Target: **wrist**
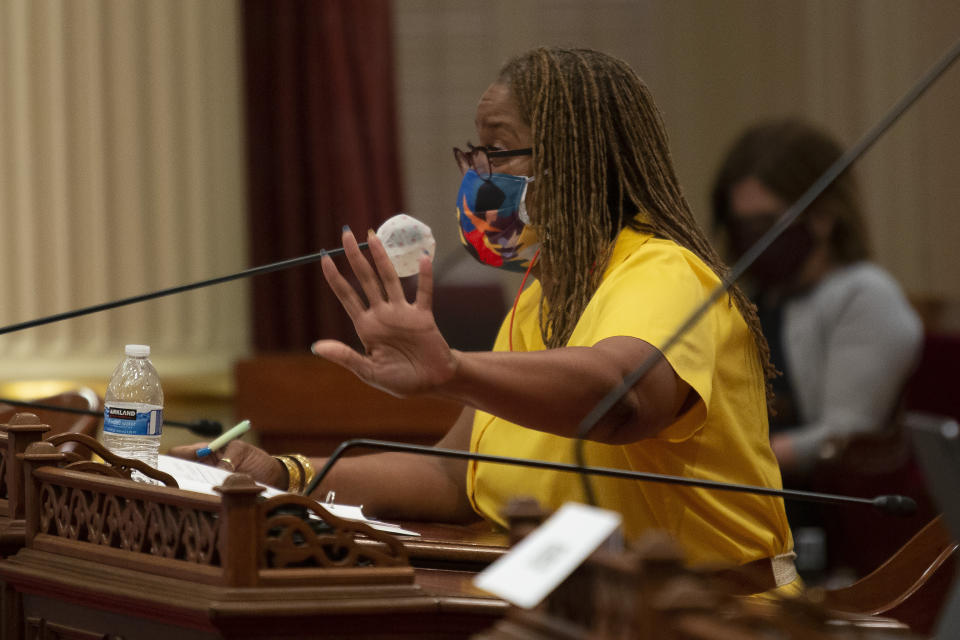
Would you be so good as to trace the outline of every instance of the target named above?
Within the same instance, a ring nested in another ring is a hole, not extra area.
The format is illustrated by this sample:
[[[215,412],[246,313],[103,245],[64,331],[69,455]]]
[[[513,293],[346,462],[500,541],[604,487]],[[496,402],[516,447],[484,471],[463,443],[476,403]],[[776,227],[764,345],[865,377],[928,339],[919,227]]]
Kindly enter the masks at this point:
[[[279,471],[274,474],[275,481],[270,484],[280,489],[286,490],[290,483],[290,478],[285,463],[278,457],[272,456],[276,467],[279,467]]]
[[[443,380],[434,386],[434,393],[442,396],[455,398],[459,399],[458,390],[461,385],[461,381],[463,370],[463,362],[467,354],[458,350],[450,349],[449,354],[449,363],[447,372]]]

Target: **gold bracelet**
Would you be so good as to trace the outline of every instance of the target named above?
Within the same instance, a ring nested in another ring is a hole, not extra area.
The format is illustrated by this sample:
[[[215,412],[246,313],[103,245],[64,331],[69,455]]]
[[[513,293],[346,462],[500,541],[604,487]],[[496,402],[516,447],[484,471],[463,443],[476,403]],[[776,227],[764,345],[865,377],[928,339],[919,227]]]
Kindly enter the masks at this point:
[[[293,453],[291,454],[285,454],[285,456],[293,460],[299,466],[302,473],[302,478],[301,493],[309,487],[316,474],[312,464],[307,456],[297,453]]]
[[[286,455],[278,455],[273,457],[280,461],[286,469],[288,474],[288,483],[287,492],[294,493],[298,493],[302,492],[304,486],[303,481],[303,474],[299,462]]]

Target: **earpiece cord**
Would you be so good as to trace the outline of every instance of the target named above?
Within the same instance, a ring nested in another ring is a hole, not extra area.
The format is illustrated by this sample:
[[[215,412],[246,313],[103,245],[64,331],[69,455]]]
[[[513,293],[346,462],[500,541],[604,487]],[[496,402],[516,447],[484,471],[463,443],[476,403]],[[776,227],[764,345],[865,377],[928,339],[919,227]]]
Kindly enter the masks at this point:
[[[540,249],[538,248],[530,262],[527,268],[515,297],[511,312],[509,325],[508,336],[509,351],[513,353],[513,333],[514,319],[520,297],[524,290],[527,279],[540,253]]]

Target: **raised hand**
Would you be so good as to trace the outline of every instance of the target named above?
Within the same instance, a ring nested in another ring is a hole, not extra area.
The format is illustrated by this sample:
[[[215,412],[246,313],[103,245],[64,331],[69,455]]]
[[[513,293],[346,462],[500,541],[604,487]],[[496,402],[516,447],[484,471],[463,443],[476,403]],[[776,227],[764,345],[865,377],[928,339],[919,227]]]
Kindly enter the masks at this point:
[[[373,265],[362,254],[352,232],[345,227],[342,240],[346,256],[368,302],[364,303],[360,295],[339,272],[332,259],[324,257],[321,262],[324,276],[353,322],[355,329],[365,348],[365,354],[358,353],[342,342],[331,340],[319,340],[311,347],[315,354],[347,368],[367,383],[397,396],[428,392],[452,377],[457,365],[456,357],[440,334],[432,313],[432,263],[427,255],[420,259],[418,285],[415,301],[411,304],[406,300],[399,278],[378,237],[371,230],[367,239]]]

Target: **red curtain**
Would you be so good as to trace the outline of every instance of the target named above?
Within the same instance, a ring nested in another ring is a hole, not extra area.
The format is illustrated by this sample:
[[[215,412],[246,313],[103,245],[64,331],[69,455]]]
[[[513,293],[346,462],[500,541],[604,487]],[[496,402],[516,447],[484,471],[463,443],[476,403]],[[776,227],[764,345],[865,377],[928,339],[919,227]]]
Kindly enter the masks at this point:
[[[390,0],[247,0],[242,4],[248,181],[248,210],[251,266],[255,266],[340,246],[341,228],[347,224],[360,236],[403,208],[399,165],[393,75]],[[319,337],[356,341],[352,326],[324,280],[318,263],[252,278],[253,339],[255,351],[304,351]]]

